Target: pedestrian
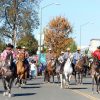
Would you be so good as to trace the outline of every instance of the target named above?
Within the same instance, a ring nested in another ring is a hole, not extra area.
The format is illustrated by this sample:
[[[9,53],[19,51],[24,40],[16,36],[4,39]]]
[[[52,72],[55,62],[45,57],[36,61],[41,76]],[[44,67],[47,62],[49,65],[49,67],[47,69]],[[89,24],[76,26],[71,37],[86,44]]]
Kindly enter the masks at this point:
[[[46,66],[46,52],[45,54],[44,50],[42,50],[39,56],[39,64],[40,66],[38,67],[41,67],[41,71],[40,69],[41,73],[40,71],[41,75],[44,70]]]
[[[30,67],[32,68],[30,68],[31,74],[31,78],[36,78],[37,74],[36,63],[36,61],[32,60],[31,63]]]

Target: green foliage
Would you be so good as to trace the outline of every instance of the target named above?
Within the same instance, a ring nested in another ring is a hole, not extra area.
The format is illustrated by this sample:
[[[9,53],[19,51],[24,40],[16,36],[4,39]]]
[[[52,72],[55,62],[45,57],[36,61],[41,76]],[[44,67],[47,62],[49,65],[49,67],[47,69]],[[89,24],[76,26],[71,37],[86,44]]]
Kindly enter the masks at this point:
[[[6,45],[0,38],[0,53],[5,49]]]
[[[85,52],[85,54],[88,54],[89,50],[90,49],[86,49]]]
[[[30,55],[36,54],[36,53],[38,49],[38,41],[36,40],[32,34],[26,34],[23,38],[19,39],[17,43],[17,46],[21,46],[21,47],[25,46],[27,50],[28,50]]]
[[[75,52],[77,50],[77,46],[75,42],[76,41],[72,41],[72,43],[70,45],[71,52]]]
[[[37,29],[39,25],[38,11],[39,9],[40,0],[0,0],[0,21],[3,20],[2,26],[0,28],[0,34],[4,34],[2,35],[5,36],[5,37],[11,39],[14,43],[16,38],[16,40],[19,38],[24,34],[30,33],[34,31],[34,29]]]

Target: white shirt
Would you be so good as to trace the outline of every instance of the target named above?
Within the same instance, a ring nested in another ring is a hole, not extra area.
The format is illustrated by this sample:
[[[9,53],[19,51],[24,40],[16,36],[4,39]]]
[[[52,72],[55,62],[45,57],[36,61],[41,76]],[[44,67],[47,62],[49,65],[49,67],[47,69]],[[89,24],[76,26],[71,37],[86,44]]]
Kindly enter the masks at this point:
[[[36,66],[33,62],[33,64],[31,64],[31,71],[36,70]]]

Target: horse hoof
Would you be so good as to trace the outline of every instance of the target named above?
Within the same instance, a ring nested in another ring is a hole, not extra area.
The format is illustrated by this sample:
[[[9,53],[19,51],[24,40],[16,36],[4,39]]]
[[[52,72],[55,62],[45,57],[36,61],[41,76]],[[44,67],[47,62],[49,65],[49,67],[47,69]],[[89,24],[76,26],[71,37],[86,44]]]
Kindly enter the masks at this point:
[[[5,93],[4,91],[3,96],[6,96],[6,92]]]
[[[8,92],[4,92],[3,95],[3,96],[7,96],[8,94]]]
[[[9,93],[8,96],[9,98],[13,96]]]

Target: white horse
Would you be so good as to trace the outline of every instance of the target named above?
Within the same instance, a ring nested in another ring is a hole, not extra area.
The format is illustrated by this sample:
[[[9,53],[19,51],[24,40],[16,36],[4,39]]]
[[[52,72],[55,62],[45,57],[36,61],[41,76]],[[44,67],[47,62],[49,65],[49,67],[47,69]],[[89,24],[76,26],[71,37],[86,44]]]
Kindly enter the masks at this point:
[[[69,57],[65,63],[64,67],[63,72],[64,73],[60,74],[61,86],[61,88],[69,88],[69,83],[72,75],[73,69],[71,63],[71,59]]]

